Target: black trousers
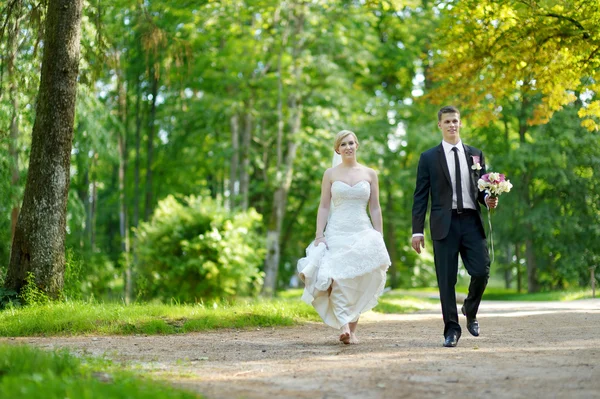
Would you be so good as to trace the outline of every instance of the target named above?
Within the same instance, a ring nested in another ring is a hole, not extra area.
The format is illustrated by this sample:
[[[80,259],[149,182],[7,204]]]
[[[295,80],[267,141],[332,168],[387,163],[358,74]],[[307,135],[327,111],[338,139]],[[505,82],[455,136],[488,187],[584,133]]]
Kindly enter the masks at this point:
[[[461,328],[458,322],[458,314],[456,302],[455,286],[457,281],[458,265],[458,257],[459,253],[467,271],[471,277],[468,294],[464,304],[467,316],[472,317],[476,316],[489,277],[490,267],[489,253],[487,247],[487,242],[480,228],[480,218],[476,210],[466,210],[459,215],[456,211],[452,211],[452,219],[449,234],[442,240],[433,240],[435,265],[444,322],[444,337],[451,331],[455,331],[460,336]]]

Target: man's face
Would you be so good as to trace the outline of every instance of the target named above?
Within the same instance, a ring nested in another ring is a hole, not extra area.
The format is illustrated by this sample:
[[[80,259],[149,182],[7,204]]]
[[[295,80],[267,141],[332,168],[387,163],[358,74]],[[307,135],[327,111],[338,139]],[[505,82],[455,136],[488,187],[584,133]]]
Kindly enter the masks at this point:
[[[451,144],[456,144],[460,139],[459,131],[461,126],[460,115],[457,113],[445,113],[441,115],[441,119],[438,123],[438,125],[442,131],[443,139],[447,142]]]

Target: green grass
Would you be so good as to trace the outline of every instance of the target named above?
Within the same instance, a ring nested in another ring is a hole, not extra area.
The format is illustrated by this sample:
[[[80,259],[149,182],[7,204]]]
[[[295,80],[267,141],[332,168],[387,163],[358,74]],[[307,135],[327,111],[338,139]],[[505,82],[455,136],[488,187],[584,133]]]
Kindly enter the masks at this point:
[[[182,333],[220,328],[241,328],[261,326],[287,326],[307,321],[319,321],[318,315],[312,308],[299,300],[284,299],[264,300],[256,300],[240,301],[234,304],[191,305],[139,304],[126,306],[122,304],[107,304],[83,302],[53,303],[3,310],[0,314],[0,336],[10,337],[17,336],[66,335],[93,334],[97,335],[120,334],[165,334]]]
[[[49,352],[25,346],[0,345],[0,398],[38,399],[89,398],[158,399],[167,398],[184,399],[201,398],[196,394],[177,389],[161,383],[138,377],[130,372],[118,370],[105,360],[95,359],[80,360],[64,351]]]
[[[0,336],[9,337],[19,336],[92,335],[170,334],[203,331],[221,328],[245,328],[275,326],[289,326],[309,321],[321,321],[313,308],[300,300],[302,289],[296,289],[279,293],[276,299],[263,299],[241,300],[234,303],[183,305],[173,304],[169,305],[156,303],[127,305],[116,303],[73,302],[59,302],[35,305],[21,308],[9,308],[0,312]],[[418,289],[406,289],[394,290],[383,295],[374,311],[382,313],[405,313],[426,308],[439,303],[436,286]],[[518,294],[514,291],[489,286],[484,295],[484,300],[553,301],[566,301],[591,297],[591,290],[529,294]],[[468,287],[457,287],[457,291],[466,294]]]
[[[300,300],[302,289],[297,289],[279,293],[277,298],[244,300],[233,303],[184,305],[172,304],[135,304],[127,306],[123,304],[113,303],[76,302],[58,302],[6,309],[0,312],[0,336],[9,337],[19,336],[94,335],[170,334],[203,331],[221,328],[244,328],[274,326],[288,326],[309,321],[321,321],[313,308]],[[379,305],[373,310],[384,313],[404,313],[420,309],[427,300],[408,295],[391,292],[381,297]]]
[[[485,291],[483,298],[485,300],[519,301],[568,301],[592,298],[592,293],[591,289],[587,290],[561,291],[533,293],[517,293],[516,290],[509,290],[501,288],[490,288]]]
[[[508,289],[501,287],[488,285],[483,296],[483,300],[512,301],[568,301],[593,298],[591,289],[583,290],[573,290],[535,293],[517,293],[516,289]],[[406,295],[427,298],[437,303],[440,299],[432,299],[428,296],[439,296],[438,287],[427,287],[425,288],[418,288],[402,289],[391,291]],[[456,287],[456,292],[466,295],[468,292],[468,286],[461,285]],[[596,297],[600,297],[598,292]]]
[[[427,298],[428,293],[424,291],[425,295],[416,296],[414,292],[409,293],[405,290],[394,290],[385,294],[379,298],[379,304],[373,309],[375,312],[391,314],[389,313],[399,314],[412,312],[431,307],[431,304],[436,304],[440,301],[436,299]]]

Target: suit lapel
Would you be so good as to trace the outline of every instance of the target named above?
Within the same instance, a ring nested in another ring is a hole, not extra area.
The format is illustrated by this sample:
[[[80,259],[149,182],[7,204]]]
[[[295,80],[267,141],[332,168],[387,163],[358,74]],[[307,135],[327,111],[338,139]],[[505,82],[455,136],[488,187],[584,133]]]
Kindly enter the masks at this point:
[[[447,162],[446,157],[444,153],[443,146],[441,143],[438,148],[438,159],[441,168],[450,186],[452,186],[452,184],[450,176]]]
[[[468,166],[470,185],[470,190],[471,196],[474,202],[476,203],[475,187],[477,187],[477,186],[474,180],[474,176],[472,167],[473,165],[473,159],[470,147],[466,145],[463,144],[463,146],[465,153]]]

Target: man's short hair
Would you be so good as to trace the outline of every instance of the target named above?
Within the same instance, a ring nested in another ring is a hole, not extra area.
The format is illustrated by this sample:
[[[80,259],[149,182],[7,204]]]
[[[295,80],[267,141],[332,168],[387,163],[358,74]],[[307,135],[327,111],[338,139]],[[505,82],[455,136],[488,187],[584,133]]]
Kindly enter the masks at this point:
[[[460,115],[460,112],[458,108],[454,106],[443,106],[438,112],[438,122],[441,121],[442,115],[445,114],[452,113],[456,113]]]

